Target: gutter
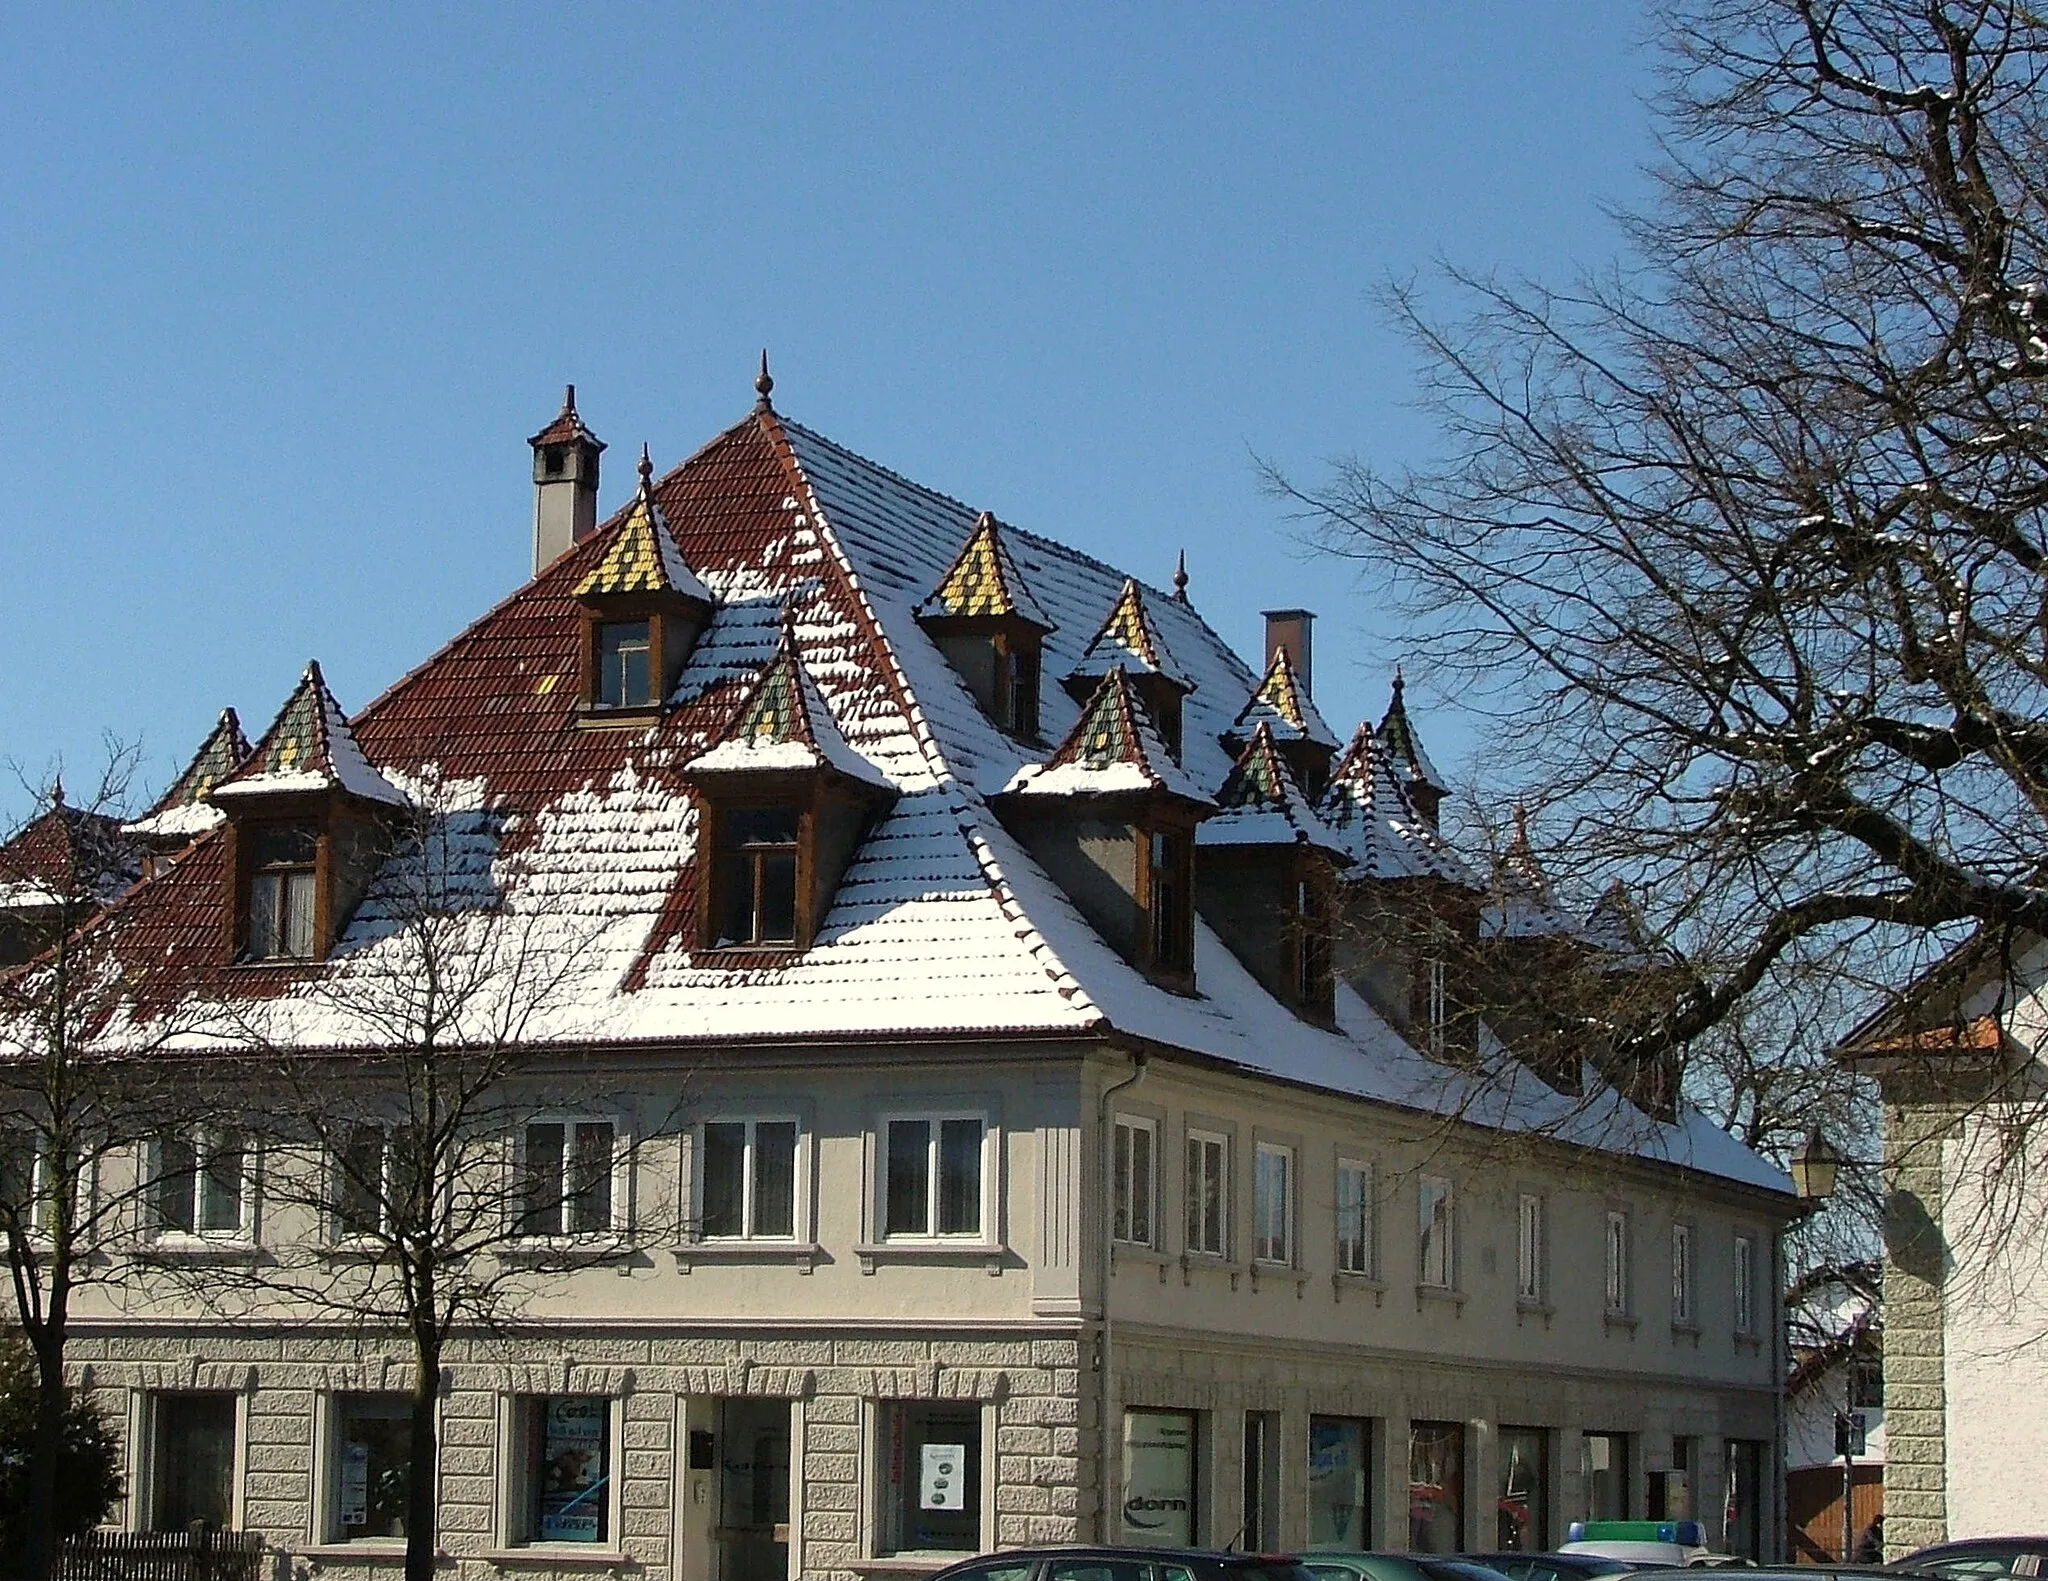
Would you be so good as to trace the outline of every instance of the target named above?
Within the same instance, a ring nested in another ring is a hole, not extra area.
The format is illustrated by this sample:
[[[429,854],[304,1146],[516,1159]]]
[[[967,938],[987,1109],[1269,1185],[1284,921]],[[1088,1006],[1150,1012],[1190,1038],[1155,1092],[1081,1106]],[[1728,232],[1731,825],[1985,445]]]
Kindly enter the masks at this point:
[[[1106,1087],[1098,1099],[1098,1133],[1101,1150],[1101,1231],[1099,1264],[1100,1320],[1096,1366],[1098,1391],[1098,1543],[1111,1544],[1116,1540],[1111,1530],[1115,1456],[1111,1423],[1113,1397],[1113,1328],[1111,1290],[1113,1271],[1114,1133],[1111,1117],[1112,1099],[1143,1082],[1149,1069],[1146,1053],[1131,1049],[1132,1074]]]

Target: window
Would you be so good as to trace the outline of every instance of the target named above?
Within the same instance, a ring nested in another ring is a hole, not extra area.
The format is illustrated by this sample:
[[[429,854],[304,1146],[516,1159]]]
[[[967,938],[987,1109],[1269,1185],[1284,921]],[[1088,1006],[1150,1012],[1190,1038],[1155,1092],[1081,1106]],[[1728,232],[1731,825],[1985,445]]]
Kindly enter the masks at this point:
[[[1450,1181],[1440,1177],[1423,1176],[1419,1187],[1419,1208],[1418,1281],[1421,1285],[1445,1289],[1454,1288],[1456,1272],[1452,1190]]]
[[[1191,1130],[1187,1137],[1186,1164],[1187,1251],[1192,1254],[1220,1257],[1227,1256],[1227,1140],[1223,1136]]]
[[[75,1207],[74,1229],[91,1215],[83,1169],[63,1170],[51,1152],[47,1139],[25,1125],[0,1129],[0,1211],[13,1220],[25,1233],[48,1235],[54,1231],[53,1213],[67,1174],[74,1175],[78,1200]]]
[[[885,1130],[886,1153],[884,1222],[886,1235],[917,1237],[978,1237],[982,1235],[984,1122],[980,1117],[937,1117],[888,1120]]]
[[[1756,1243],[1753,1237],[1738,1235],[1734,1241],[1733,1272],[1733,1311],[1735,1332],[1740,1335],[1751,1335],[1756,1331],[1754,1306]]]
[[[1588,1520],[1619,1520],[1631,1518],[1629,1476],[1630,1442],[1628,1434],[1588,1432],[1581,1439],[1581,1466],[1585,1508],[1583,1517]]]
[[[311,828],[257,825],[248,829],[250,886],[245,954],[252,960],[311,959],[316,953],[316,881],[318,838]]]
[[[410,1460],[409,1401],[402,1395],[340,1395],[332,1407],[333,1453],[329,1541],[402,1538],[405,1534],[407,1468]]]
[[[556,1237],[599,1233],[612,1229],[615,1128],[611,1121],[536,1121],[525,1128],[523,1162],[524,1170],[520,1233],[531,1237]]]
[[[512,1507],[517,1522],[513,1540],[531,1543],[599,1543],[611,1537],[611,1400],[595,1396],[534,1396],[518,1400],[514,1418],[524,1447],[518,1466],[520,1486]]]
[[[751,1120],[708,1122],[703,1128],[703,1159],[700,1234],[707,1239],[789,1239],[795,1237],[797,1122],[785,1119]]]
[[[1361,1551],[1371,1546],[1370,1424],[1361,1419],[1311,1416],[1309,1428],[1308,1503],[1308,1548]]]
[[[782,808],[728,810],[718,815],[721,906],[717,943],[720,947],[794,945],[797,937],[800,815],[795,810]]]
[[[1154,1221],[1156,1124],[1149,1120],[1120,1116],[1115,1123],[1112,1164],[1114,1184],[1112,1236],[1119,1242],[1148,1247],[1154,1245]]]
[[[913,1552],[977,1552],[983,1548],[981,1525],[982,1425],[980,1407],[968,1402],[891,1401],[882,1408],[884,1483],[878,1549],[880,1555]]]
[[[167,1393],[153,1396],[152,1411],[149,1524],[154,1531],[183,1531],[197,1520],[217,1528],[233,1525],[233,1491],[236,1451],[236,1398],[231,1394]]]
[[[249,1163],[245,1139],[238,1130],[207,1127],[196,1132],[167,1134],[154,1144],[155,1168],[150,1194],[156,1229],[161,1234],[239,1236],[248,1228]]]
[[[1542,1551],[1548,1549],[1549,1455],[1550,1434],[1546,1429],[1502,1426],[1498,1438],[1498,1487],[1496,1547],[1504,1551]]]
[[[1545,1245],[1544,1200],[1539,1194],[1521,1193],[1518,1206],[1517,1285],[1518,1300],[1529,1303],[1541,1303],[1545,1292]]]
[[[1293,1255],[1292,1224],[1292,1149],[1260,1142],[1255,1151],[1254,1196],[1254,1259],[1266,1263],[1291,1264]]]
[[[1151,966],[1160,972],[1184,977],[1193,971],[1193,929],[1189,897],[1192,886],[1192,842],[1183,831],[1154,831],[1146,837]]]
[[[1193,1412],[1128,1409],[1123,1414],[1123,1477],[1120,1542],[1137,1547],[1186,1547],[1196,1542],[1196,1484],[1198,1417]]]
[[[1373,1236],[1373,1179],[1370,1165],[1340,1161],[1336,1173],[1336,1259],[1339,1272],[1371,1277],[1376,1269],[1376,1249]]]
[[[1859,1357],[1851,1362],[1848,1386],[1848,1403],[1851,1410],[1882,1409],[1884,1405],[1884,1377],[1881,1357]]]
[[[1424,962],[1425,972],[1427,1051],[1434,1058],[1444,1058],[1448,1049],[1448,1017],[1447,962],[1442,956],[1431,956]]]
[[[334,1231],[339,1239],[360,1239],[378,1236],[388,1228],[386,1174],[389,1163],[389,1140],[382,1126],[365,1125],[352,1128],[334,1159],[333,1206]]]
[[[1417,1553],[1457,1553],[1463,1551],[1463,1487],[1465,1434],[1462,1424],[1418,1421],[1410,1425],[1410,1551]]]
[[[1611,1315],[1626,1315],[1630,1308],[1630,1222],[1626,1210],[1610,1209],[1605,1214],[1604,1237],[1604,1296],[1606,1312]]]
[[[1016,644],[1012,644],[1000,662],[1002,679],[1006,694],[1000,720],[1011,735],[1027,740],[1037,738],[1039,729],[1041,658],[1036,646]]]
[[[1300,1007],[1327,1015],[1332,1007],[1331,948],[1332,923],[1329,896],[1324,884],[1306,875],[1298,879],[1295,887],[1296,995]]]
[[[1672,1322],[1679,1327],[1694,1323],[1693,1229],[1691,1225],[1679,1221],[1672,1226]]]
[[[603,707],[641,707],[653,704],[651,623],[646,620],[599,623],[597,635],[598,684],[596,701]]]

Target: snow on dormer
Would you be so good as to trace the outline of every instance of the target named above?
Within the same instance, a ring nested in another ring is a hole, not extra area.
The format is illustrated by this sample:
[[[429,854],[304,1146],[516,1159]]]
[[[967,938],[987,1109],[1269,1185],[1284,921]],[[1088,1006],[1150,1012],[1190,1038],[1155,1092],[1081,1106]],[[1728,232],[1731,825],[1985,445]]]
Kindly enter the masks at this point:
[[[1338,747],[1337,739],[1320,715],[1295,670],[1286,647],[1275,646],[1267,672],[1230,727],[1220,738],[1227,751],[1240,755],[1258,730],[1267,730],[1278,751],[1286,759],[1298,784],[1311,796],[1319,793],[1326,781],[1331,759]]]
[[[364,801],[404,806],[407,798],[371,764],[359,745],[342,709],[326,685],[318,661],[310,661],[295,690],[255,749],[235,771],[213,786],[208,799],[219,805],[279,794],[339,792]]]
[[[996,518],[983,511],[967,541],[931,594],[916,607],[915,617],[992,721],[1017,740],[1037,740],[1043,636],[1057,628],[1031,593],[1008,550]]]
[[[1211,810],[1216,803],[1188,777],[1167,747],[1133,678],[1120,666],[1112,666],[1102,678],[1067,737],[1043,764],[1026,764],[1005,785],[1003,795],[1042,797],[1065,796],[1161,796]]]
[[[1303,793],[1291,769],[1277,747],[1274,728],[1262,721],[1241,753],[1216,798],[1221,811],[1201,824],[1197,836],[1198,847],[1247,846],[1307,847],[1321,850],[1346,866],[1354,860],[1348,842],[1328,826]]]
[[[1396,767],[1409,800],[1433,831],[1438,825],[1441,800],[1449,793],[1448,785],[1426,754],[1405,708],[1403,674],[1397,666],[1393,681],[1389,707],[1378,727],[1379,736]]]
[[[1435,829],[1418,814],[1382,737],[1363,723],[1334,767],[1319,805],[1322,818],[1344,840],[1356,864],[1350,876],[1361,879],[1435,878],[1476,891],[1483,888],[1476,875],[1451,852]]]
[[[1179,762],[1182,744],[1181,721],[1183,700],[1197,685],[1176,660],[1156,628],[1136,579],[1126,579],[1105,621],[1087,645],[1079,661],[1062,680],[1066,690],[1079,702],[1087,698],[1100,679],[1114,670],[1123,671],[1145,703],[1155,727],[1174,761]]]
[[[206,799],[214,788],[247,762],[252,750],[242,730],[234,708],[223,709],[215,725],[184,770],[147,814],[125,826],[125,832],[159,846],[175,846],[217,826],[224,815]]]

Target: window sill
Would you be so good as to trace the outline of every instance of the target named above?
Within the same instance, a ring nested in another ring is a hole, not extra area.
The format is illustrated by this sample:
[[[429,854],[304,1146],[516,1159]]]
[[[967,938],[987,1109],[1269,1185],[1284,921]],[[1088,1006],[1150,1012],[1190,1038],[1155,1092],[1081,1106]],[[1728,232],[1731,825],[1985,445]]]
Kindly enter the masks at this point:
[[[1241,1278],[1247,1271],[1246,1265],[1234,1262],[1223,1256],[1201,1253],[1183,1253],[1178,1260],[1182,1273],[1184,1286],[1191,1285],[1193,1270],[1203,1270],[1228,1275],[1231,1290],[1237,1290]]]
[[[497,1248],[495,1254],[501,1262],[520,1267],[586,1267],[617,1261],[634,1254],[635,1247],[623,1236],[543,1237],[508,1243]]]
[[[952,1551],[895,1555],[851,1561],[847,1567],[861,1573],[880,1576],[897,1575],[926,1575],[935,1573],[974,1556],[976,1551]]]
[[[1762,1346],[1762,1336],[1755,1333],[1736,1332],[1733,1337],[1735,1345],[1739,1348],[1746,1348],[1760,1350]]]
[[[696,1264],[727,1265],[796,1266],[801,1274],[811,1274],[818,1264],[827,1260],[822,1246],[812,1242],[720,1239],[688,1242],[671,1249],[678,1273],[689,1274]]]
[[[142,1244],[142,1258],[169,1262],[239,1264],[253,1263],[264,1256],[263,1248],[252,1239],[174,1234],[158,1236]]]
[[[536,1568],[573,1567],[604,1569],[637,1568],[640,1562],[632,1555],[620,1550],[599,1548],[595,1545],[565,1544],[534,1544],[526,1546],[488,1550],[479,1557],[499,1569],[532,1567]]]
[[[315,1545],[300,1551],[307,1558],[314,1561],[386,1560],[403,1560],[408,1552],[404,1538],[367,1538],[354,1541],[333,1541]],[[452,1556],[437,1548],[435,1556],[437,1562],[450,1561]]]
[[[1452,1287],[1418,1283],[1415,1287],[1416,1307],[1419,1312],[1431,1304],[1446,1304],[1452,1307],[1455,1314],[1461,1316],[1467,1298],[1465,1292]]]
[[[1152,1247],[1136,1243],[1113,1242],[1111,1252],[1112,1273],[1116,1271],[1120,1265],[1126,1262],[1141,1266],[1156,1267],[1159,1282],[1165,1282],[1168,1268],[1175,1260],[1173,1256]]]
[[[1603,1327],[1609,1334],[1618,1331],[1625,1333],[1633,1340],[1641,1321],[1637,1315],[1609,1310],[1603,1312]]]
[[[1008,1256],[1008,1247],[986,1242],[906,1239],[879,1243],[860,1244],[854,1247],[863,1275],[873,1275],[882,1262],[914,1265],[983,1263],[990,1277],[1001,1276]]]
[[[1540,1318],[1544,1329],[1550,1328],[1555,1314],[1555,1308],[1546,1301],[1524,1297],[1518,1297],[1516,1303],[1517,1325],[1524,1324],[1531,1317]]]
[[[1333,1292],[1337,1301],[1341,1302],[1347,1290],[1371,1294],[1376,1308],[1383,1306],[1386,1287],[1383,1282],[1368,1275],[1354,1272],[1338,1271],[1332,1275]]]
[[[1696,1323],[1674,1321],[1671,1326],[1673,1343],[1688,1341],[1697,1349],[1702,1336],[1702,1328]]]
[[[628,705],[607,705],[584,702],[577,705],[576,722],[580,728],[598,729],[639,727],[658,722],[663,717],[664,709],[660,703]]]
[[[1250,1265],[1251,1287],[1256,1292],[1264,1281],[1284,1286],[1292,1284],[1298,1299],[1302,1297],[1310,1276],[1306,1271],[1290,1264],[1256,1260]]]

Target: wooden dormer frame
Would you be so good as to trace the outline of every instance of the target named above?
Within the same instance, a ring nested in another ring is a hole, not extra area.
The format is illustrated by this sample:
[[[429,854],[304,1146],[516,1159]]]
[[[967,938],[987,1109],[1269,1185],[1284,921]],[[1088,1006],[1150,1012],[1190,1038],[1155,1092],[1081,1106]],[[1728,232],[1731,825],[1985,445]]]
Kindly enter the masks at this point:
[[[342,873],[338,838],[350,824],[360,826],[366,843],[379,844],[389,840],[392,809],[355,797],[338,788],[266,795],[257,802],[239,802],[229,813],[224,833],[229,879],[223,935],[230,965],[255,969],[303,968],[324,963],[360,896],[339,905],[337,885]],[[267,830],[307,830],[315,837],[313,949],[306,956],[249,957],[255,833]],[[364,873],[365,886],[375,870],[373,862]]]
[[[986,716],[1007,735],[1028,745],[1042,742],[1044,629],[1035,622],[1017,615],[919,615],[919,623],[973,695]],[[1038,685],[1029,719],[1017,719],[1009,681],[1008,659],[1015,653],[1029,653],[1037,667]],[[951,645],[963,642],[987,642],[992,662],[986,691],[959,662]]]
[[[1195,939],[1196,935],[1196,830],[1199,819],[1156,800],[1133,811],[1132,826],[1136,847],[1136,892],[1134,898],[1141,920],[1137,935],[1136,965],[1155,984],[1178,994],[1193,995],[1196,987]],[[1186,962],[1162,960],[1157,949],[1156,877],[1151,848],[1156,835],[1180,840],[1182,853],[1179,881]]]
[[[579,664],[578,723],[588,726],[633,725],[662,715],[679,674],[713,612],[699,600],[672,591],[586,595],[578,600],[582,615]],[[599,702],[601,632],[605,626],[645,620],[649,626],[650,701],[640,704],[609,706]]]

